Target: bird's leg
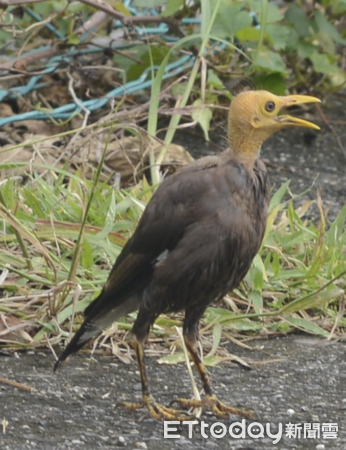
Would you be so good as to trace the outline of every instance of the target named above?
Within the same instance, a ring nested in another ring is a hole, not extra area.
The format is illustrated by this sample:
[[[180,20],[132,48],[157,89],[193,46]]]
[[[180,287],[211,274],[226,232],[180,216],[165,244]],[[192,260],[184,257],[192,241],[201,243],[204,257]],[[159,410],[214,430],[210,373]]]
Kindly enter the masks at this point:
[[[216,395],[208,374],[204,365],[201,359],[195,342],[191,342],[185,337],[185,344],[188,350],[195,365],[202,383],[202,385],[206,395],[206,400],[191,406],[206,406],[210,408],[214,415],[221,418],[227,418],[229,414],[234,414],[242,416],[249,418],[253,418],[253,413],[244,409],[240,409],[229,406],[221,401]],[[184,406],[181,402],[180,405]]]
[[[254,418],[253,413],[244,409],[240,409],[229,406],[222,402],[216,395],[208,374],[200,356],[196,345],[198,334],[198,321],[196,321],[196,315],[193,321],[189,322],[189,314],[187,309],[184,324],[184,328],[183,332],[185,344],[190,354],[199,375],[206,396],[205,400],[197,400],[177,399],[173,402],[178,402],[181,406],[186,408],[197,407],[202,407],[204,406],[210,408],[214,415],[221,418],[227,418],[229,414],[234,414],[250,418]]]
[[[134,327],[134,332],[136,339],[133,344],[137,357],[139,367],[142,390],[142,402],[133,403],[125,402],[120,405],[124,406],[129,412],[146,406],[151,416],[157,420],[177,420],[181,421],[190,420],[192,416],[189,416],[183,412],[157,403],[151,393],[145,366],[145,361],[144,342],[147,334],[142,333],[143,329],[139,327],[139,321]],[[138,332],[136,332],[138,328],[140,328]]]

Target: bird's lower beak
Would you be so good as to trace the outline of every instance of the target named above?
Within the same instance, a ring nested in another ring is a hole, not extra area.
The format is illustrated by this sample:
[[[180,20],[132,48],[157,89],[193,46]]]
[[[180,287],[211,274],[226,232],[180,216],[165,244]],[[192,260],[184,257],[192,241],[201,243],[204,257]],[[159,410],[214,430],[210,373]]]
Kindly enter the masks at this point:
[[[311,96],[299,95],[293,95],[291,96],[281,97],[282,103],[281,108],[288,107],[295,105],[303,104],[308,103],[315,103],[320,102],[320,99]],[[308,121],[288,115],[281,115],[277,116],[277,120],[281,123],[287,126],[298,126],[310,128],[318,130],[320,129],[320,127]]]

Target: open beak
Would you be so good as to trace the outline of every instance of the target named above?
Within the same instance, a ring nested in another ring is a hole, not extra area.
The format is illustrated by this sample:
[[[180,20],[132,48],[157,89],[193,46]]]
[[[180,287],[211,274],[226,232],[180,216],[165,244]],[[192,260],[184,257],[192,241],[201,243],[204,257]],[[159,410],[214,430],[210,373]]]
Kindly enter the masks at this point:
[[[320,102],[320,99],[311,96],[299,95],[293,95],[291,96],[280,97],[281,109],[285,107],[302,104],[309,103],[315,103]],[[277,116],[277,120],[282,124],[288,127],[291,126],[297,126],[310,128],[320,130],[320,127],[308,121],[285,114],[286,115]]]

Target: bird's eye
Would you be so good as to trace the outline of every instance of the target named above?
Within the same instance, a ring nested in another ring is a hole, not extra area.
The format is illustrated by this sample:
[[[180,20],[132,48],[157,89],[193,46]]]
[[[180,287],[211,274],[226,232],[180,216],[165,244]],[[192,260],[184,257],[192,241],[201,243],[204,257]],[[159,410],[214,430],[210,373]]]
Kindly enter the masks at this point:
[[[267,112],[270,112],[274,111],[275,107],[275,103],[272,101],[268,101],[265,106],[265,108]]]

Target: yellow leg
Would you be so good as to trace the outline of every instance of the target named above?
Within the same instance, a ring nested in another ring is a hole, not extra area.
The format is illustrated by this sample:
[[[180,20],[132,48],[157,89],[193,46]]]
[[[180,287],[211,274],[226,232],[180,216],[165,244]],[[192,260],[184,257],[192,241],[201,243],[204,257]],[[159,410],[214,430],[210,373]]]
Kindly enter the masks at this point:
[[[124,406],[126,410],[131,411],[144,407],[146,407],[153,418],[157,420],[177,420],[181,421],[190,420],[194,416],[189,416],[183,412],[157,403],[151,394],[147,377],[144,358],[145,356],[143,346],[140,342],[135,342],[134,347],[137,357],[139,366],[142,389],[142,402],[133,403],[127,402],[122,403],[121,406]]]
[[[195,365],[202,383],[206,396],[205,400],[197,401],[199,400],[176,399],[173,403],[178,402],[182,408],[200,407],[204,406],[210,408],[210,409],[214,415],[220,418],[228,418],[228,414],[234,414],[246,417],[247,418],[254,418],[254,414],[246,409],[240,409],[229,406],[219,400],[216,395],[204,365],[199,355],[194,340],[192,343],[184,334],[185,343]]]

